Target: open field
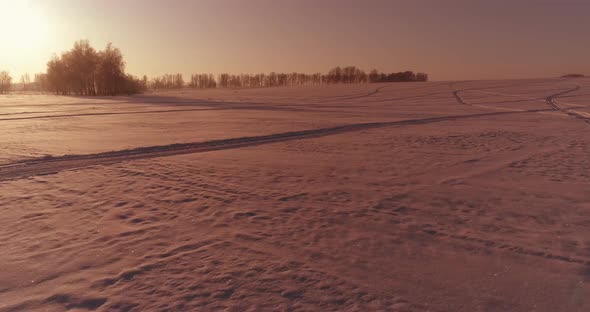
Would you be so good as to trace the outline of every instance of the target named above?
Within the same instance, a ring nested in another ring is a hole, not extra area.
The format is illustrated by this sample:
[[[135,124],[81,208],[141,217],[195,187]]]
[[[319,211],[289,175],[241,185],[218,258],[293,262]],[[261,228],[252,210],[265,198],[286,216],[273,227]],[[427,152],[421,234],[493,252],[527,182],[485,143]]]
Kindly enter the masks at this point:
[[[149,310],[202,311],[590,311],[590,79],[564,79],[407,83],[165,92],[129,97],[82,98],[45,95],[0,95],[0,251],[0,311],[145,311]]]

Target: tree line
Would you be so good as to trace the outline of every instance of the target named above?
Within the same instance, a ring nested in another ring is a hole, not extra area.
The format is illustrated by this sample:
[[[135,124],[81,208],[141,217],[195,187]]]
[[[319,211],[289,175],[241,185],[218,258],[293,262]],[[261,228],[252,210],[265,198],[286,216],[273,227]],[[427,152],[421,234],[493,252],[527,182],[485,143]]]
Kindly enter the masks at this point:
[[[272,72],[267,74],[263,73],[257,74],[232,74],[224,73],[220,74],[216,77],[212,74],[192,74],[189,82],[185,85],[181,74],[163,75],[164,76],[154,78],[147,83],[146,87],[150,89],[176,89],[184,87],[197,88],[201,89],[208,88],[231,88],[254,87],[266,87],[327,84],[336,84],[341,83],[346,84],[369,83],[396,82],[423,82],[428,81],[428,75],[425,73],[415,73],[412,71],[385,73],[373,70],[368,73],[354,66],[349,66],[345,67],[336,67],[332,69],[326,74],[319,73],[309,74],[293,72],[294,73],[280,73]]]
[[[32,83],[29,74],[22,75],[20,82],[24,91],[49,91],[61,95],[78,95],[85,96],[129,94],[137,93],[150,89],[178,89],[186,87],[202,89],[217,88],[240,88],[290,86],[305,85],[374,83],[393,82],[419,82],[428,81],[428,75],[424,73],[416,73],[409,71],[386,73],[375,70],[367,72],[354,66],[334,67],[326,74],[318,73],[309,74],[296,72],[288,73],[230,74],[225,72],[216,76],[209,73],[192,74],[189,81],[185,82],[182,74],[168,74],[150,79],[145,75],[140,79],[125,72],[125,63],[121,51],[110,43],[102,50],[95,50],[87,40],[81,40],[76,42],[71,50],[63,52],[60,56],[54,55],[48,63],[46,73],[35,74]],[[7,72],[0,72],[0,93],[8,92],[13,85],[12,78]]]

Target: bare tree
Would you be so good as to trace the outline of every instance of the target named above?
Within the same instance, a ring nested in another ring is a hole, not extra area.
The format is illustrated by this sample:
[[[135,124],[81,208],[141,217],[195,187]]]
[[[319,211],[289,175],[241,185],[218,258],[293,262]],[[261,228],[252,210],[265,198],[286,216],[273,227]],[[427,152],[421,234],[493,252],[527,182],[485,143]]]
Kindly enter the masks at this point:
[[[8,72],[6,71],[1,71],[0,74],[0,94],[2,94],[6,93],[10,91],[12,86],[12,78]]]
[[[47,74],[41,73],[37,74],[35,74],[33,85],[34,85],[33,89],[36,91],[46,91],[49,89],[48,85]]]
[[[126,77],[125,72],[125,65],[121,51],[117,48],[113,47],[110,42],[105,49],[99,53],[99,58],[96,75],[97,79],[98,93],[104,95],[115,95],[123,92],[124,82]]]
[[[22,91],[28,91],[31,83],[30,79],[30,75],[27,73],[21,76]]]
[[[113,95],[125,93],[135,93],[147,89],[147,76],[143,81],[125,73],[125,64],[121,51],[110,44],[102,51],[96,51],[86,39],[76,42],[71,50],[63,53],[60,57],[54,55],[47,65],[47,74],[37,85],[61,95],[70,95],[70,94],[91,96],[96,95]]]

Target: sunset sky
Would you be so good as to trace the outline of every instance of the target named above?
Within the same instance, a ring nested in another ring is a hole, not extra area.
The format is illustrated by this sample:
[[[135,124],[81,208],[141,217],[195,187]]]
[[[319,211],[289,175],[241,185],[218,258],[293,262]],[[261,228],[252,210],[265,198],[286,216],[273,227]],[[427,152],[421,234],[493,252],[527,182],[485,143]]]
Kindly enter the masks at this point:
[[[324,72],[335,65],[355,65],[367,70],[375,68],[385,71],[415,70],[428,72],[433,80],[548,77],[570,73],[590,73],[590,0],[444,0],[377,0],[373,1],[323,0],[174,0],[0,0],[0,33],[3,39],[0,49],[0,69],[9,70],[15,78],[26,72],[33,74],[44,70],[51,55],[70,48],[77,39],[89,39],[94,46],[102,49],[108,41],[123,50],[130,74],[152,76],[167,73],[227,72],[244,73],[277,71]]]

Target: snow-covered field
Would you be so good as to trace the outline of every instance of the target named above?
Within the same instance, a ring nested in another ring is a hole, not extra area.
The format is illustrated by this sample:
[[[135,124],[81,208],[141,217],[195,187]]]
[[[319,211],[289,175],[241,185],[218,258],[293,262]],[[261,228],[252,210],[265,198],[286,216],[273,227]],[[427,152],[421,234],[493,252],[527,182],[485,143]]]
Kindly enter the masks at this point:
[[[82,98],[32,94],[0,96],[0,311],[61,311],[65,309],[111,311],[263,311],[590,311],[590,79],[548,79],[534,80],[408,83],[227,90],[161,92],[132,97]]]

